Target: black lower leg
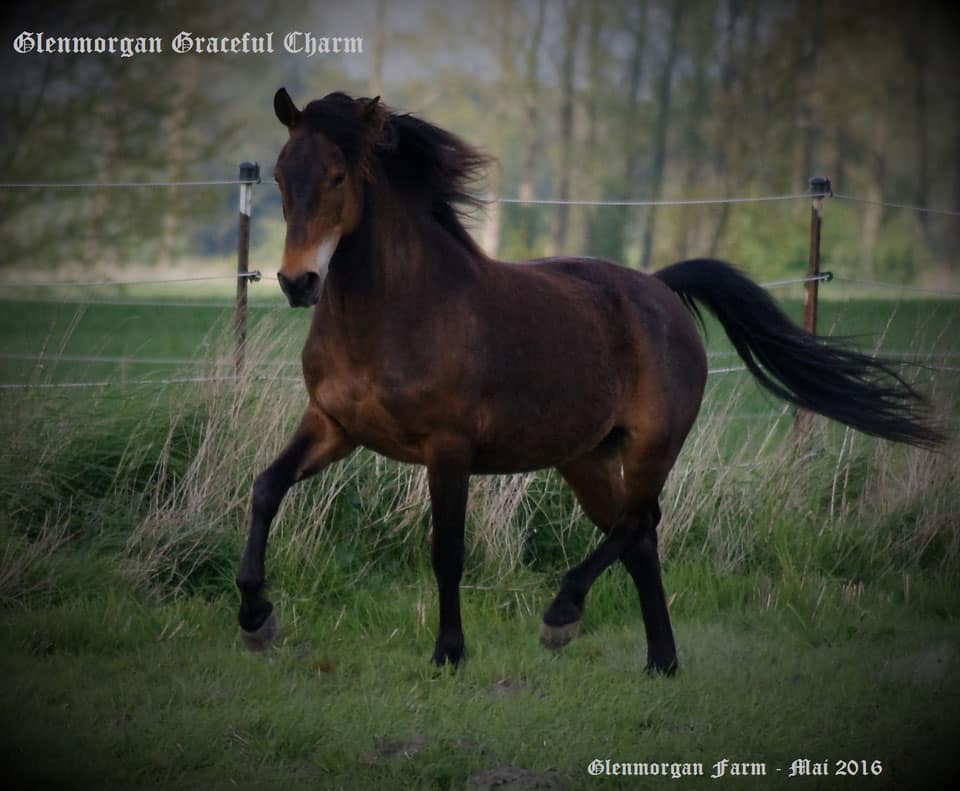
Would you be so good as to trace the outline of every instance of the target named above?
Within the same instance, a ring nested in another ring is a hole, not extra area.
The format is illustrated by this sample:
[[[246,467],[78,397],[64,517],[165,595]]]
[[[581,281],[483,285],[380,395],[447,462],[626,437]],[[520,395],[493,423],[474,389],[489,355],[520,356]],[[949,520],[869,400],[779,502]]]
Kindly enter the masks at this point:
[[[609,566],[618,559],[625,546],[629,544],[632,534],[632,527],[624,516],[621,516],[595,550],[581,563],[569,570],[564,577],[560,590],[545,613],[543,620],[546,625],[553,627],[562,627],[579,621],[582,615],[587,593],[598,576]]]
[[[648,649],[647,670],[672,675],[677,669],[676,650],[662,580],[658,553],[656,529],[660,519],[660,508],[654,503],[641,512],[639,528],[634,541],[624,550],[621,559],[633,579],[639,596],[644,623]]]
[[[279,479],[272,466],[257,478],[253,489],[251,525],[236,582],[241,594],[239,621],[241,628],[248,632],[256,631],[270,615],[274,606],[264,597],[265,579],[265,553],[270,525],[289,486],[285,481]]]
[[[271,614],[274,606],[264,597],[265,579],[265,554],[270,526],[286,493],[297,479],[297,471],[307,450],[311,443],[306,436],[297,436],[277,459],[256,479],[252,494],[251,525],[236,582],[241,594],[241,603],[238,620],[242,629],[247,632],[253,632],[260,628]]]
[[[439,601],[439,624],[433,657],[433,662],[439,666],[449,662],[455,665],[464,657],[464,639],[461,620],[459,586],[462,575],[464,559],[464,526],[468,487],[468,475],[462,472],[455,466],[436,464],[428,469],[433,520],[431,559],[438,587]]]

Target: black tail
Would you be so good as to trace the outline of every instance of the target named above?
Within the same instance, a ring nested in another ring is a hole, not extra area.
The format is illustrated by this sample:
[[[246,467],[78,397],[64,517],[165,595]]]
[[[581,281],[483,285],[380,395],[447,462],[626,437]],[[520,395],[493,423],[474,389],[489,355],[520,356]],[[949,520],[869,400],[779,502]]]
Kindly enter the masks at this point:
[[[768,293],[729,264],[709,259],[695,259],[674,264],[656,273],[657,277],[679,295],[695,315],[701,318],[695,301],[701,303],[719,320],[746,366],[765,388],[782,398],[804,408],[837,420],[863,432],[895,441],[931,448],[943,442],[945,436],[926,422],[926,403],[922,396],[895,371],[891,362],[861,354],[810,334],[797,326],[780,310]]]

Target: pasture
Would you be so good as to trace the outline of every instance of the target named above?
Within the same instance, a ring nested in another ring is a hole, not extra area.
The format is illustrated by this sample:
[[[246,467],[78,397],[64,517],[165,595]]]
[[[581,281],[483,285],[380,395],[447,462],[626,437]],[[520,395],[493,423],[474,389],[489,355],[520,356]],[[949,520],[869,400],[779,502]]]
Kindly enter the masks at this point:
[[[0,312],[0,381],[44,385],[112,381],[110,386],[0,390],[1,469],[3,738],[8,770],[21,786],[120,787],[462,788],[492,788],[499,777],[529,788],[704,786],[919,788],[957,773],[947,762],[960,721],[960,480],[957,434],[960,302],[854,298],[850,288],[831,283],[822,290],[820,330],[931,366],[903,368],[932,396],[953,437],[941,455],[891,445],[818,421],[801,446],[791,439],[792,412],[761,393],[744,372],[719,370],[710,377],[704,408],[664,493],[661,532],[665,582],[682,668],[674,680],[645,676],[643,627],[633,585],[619,566],[602,576],[589,597],[582,635],[559,654],[545,654],[537,643],[538,623],[564,569],[581,558],[598,538],[554,473],[472,480],[463,610],[469,660],[456,673],[428,663],[436,622],[436,591],[429,565],[427,492],[421,472],[360,452],[293,491],[284,503],[271,537],[266,570],[282,627],[280,646],[265,656],[247,655],[237,639],[235,574],[245,532],[250,483],[286,440],[304,406],[297,359],[310,314],[279,306],[276,293],[252,310],[247,373],[233,382],[229,311],[173,294],[146,305],[7,301]],[[704,778],[591,777],[586,769],[594,758],[626,762],[702,762]],[[788,778],[796,759],[882,761],[877,777]],[[708,325],[711,370],[739,366],[720,327]],[[767,765],[764,778],[708,777],[721,758]],[[786,299],[790,315],[799,315],[799,300]]]

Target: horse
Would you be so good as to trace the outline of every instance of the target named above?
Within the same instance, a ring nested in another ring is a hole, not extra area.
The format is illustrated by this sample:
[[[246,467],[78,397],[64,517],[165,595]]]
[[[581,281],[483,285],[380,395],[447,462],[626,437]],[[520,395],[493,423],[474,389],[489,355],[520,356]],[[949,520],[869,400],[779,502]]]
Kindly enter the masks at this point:
[[[727,262],[708,259],[687,259],[649,275],[603,260],[573,256],[504,263],[485,254],[465,229],[465,214],[483,204],[472,187],[491,159],[449,131],[371,99],[334,92],[299,109],[283,87],[274,96],[274,111],[289,133],[274,167],[287,229],[278,281],[292,307],[313,307],[312,323],[301,355],[307,407],[289,444],[253,483],[249,532],[236,581],[240,594],[239,622],[243,643],[252,650],[265,650],[279,633],[274,607],[264,594],[268,529],[287,490],[362,446],[397,461],[426,466],[432,520],[431,561],[438,589],[439,619],[432,661],[456,666],[465,656],[459,589],[464,563],[464,526],[470,476],[556,468],[603,537],[584,560],[568,570],[543,616],[539,641],[549,650],[564,646],[577,635],[590,587],[601,573],[619,559],[635,582],[645,630],[648,672],[671,674],[679,667],[658,555],[659,495],[699,411],[707,377],[706,355],[697,325],[703,306],[717,318],[758,383],[783,399],[872,435],[929,448],[944,438],[928,421],[925,399],[886,362],[805,332],[790,321],[764,290]]]

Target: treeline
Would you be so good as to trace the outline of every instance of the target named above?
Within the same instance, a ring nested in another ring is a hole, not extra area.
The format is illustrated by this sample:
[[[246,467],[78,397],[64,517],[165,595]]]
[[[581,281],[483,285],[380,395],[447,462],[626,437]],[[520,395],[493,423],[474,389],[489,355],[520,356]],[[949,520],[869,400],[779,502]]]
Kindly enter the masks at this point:
[[[311,59],[280,53],[270,56],[161,56],[124,59],[87,56],[1,56],[4,181],[171,180],[232,177],[241,159],[258,159],[266,176],[284,135],[272,118],[270,97],[281,83],[302,103],[338,88],[375,96],[452,128],[499,159],[484,189],[492,196],[596,201],[764,195],[804,192],[809,176],[829,175],[836,191],[870,200],[960,208],[960,96],[957,13],[950,4],[781,0],[509,0],[399,3],[371,0],[313,9],[240,5],[228,16],[212,1],[171,0],[148,8],[111,0],[88,3],[48,3],[41,9],[17,10],[3,25],[8,38],[23,29],[170,35],[182,29],[223,35],[286,29],[326,30],[365,38],[362,57]],[[690,255],[717,255],[744,262],[754,273],[800,271],[805,263],[806,202],[667,208],[502,205],[494,201],[476,222],[476,233],[487,248],[509,259],[565,252],[603,256],[646,268]],[[230,252],[236,196],[230,190],[0,191],[0,231],[6,243],[2,266],[25,262],[170,262],[180,256]],[[829,204],[824,254],[847,271],[907,279],[956,270],[960,228],[957,218],[886,209],[873,203]],[[274,191],[267,185],[257,190],[254,239],[275,238],[279,219]]]
[[[829,175],[836,191],[876,201],[960,207],[960,84],[956,40],[958,15],[946,5],[740,0],[631,0],[627,2],[501,0],[492,6],[485,34],[497,63],[494,96],[489,100],[498,124],[488,143],[504,163],[493,190],[514,196],[588,200],[700,198],[804,192],[810,176]],[[794,204],[788,211],[772,205],[666,209],[503,206],[485,224],[487,243],[512,256],[582,251],[644,266],[690,254],[756,256],[765,248],[798,267],[805,252],[805,204]],[[844,231],[833,251],[858,271],[906,274],[921,266],[955,266],[960,223],[954,218],[889,211],[873,204],[863,204],[829,215],[835,229]]]

